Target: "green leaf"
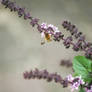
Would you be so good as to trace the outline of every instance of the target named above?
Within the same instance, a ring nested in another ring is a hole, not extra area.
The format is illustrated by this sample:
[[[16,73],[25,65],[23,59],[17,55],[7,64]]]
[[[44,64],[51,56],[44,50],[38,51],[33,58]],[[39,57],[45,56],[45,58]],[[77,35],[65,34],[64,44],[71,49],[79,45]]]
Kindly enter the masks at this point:
[[[73,61],[73,68],[75,72],[75,74],[80,76],[81,75],[84,80],[87,81],[91,81],[92,79],[92,77],[91,79],[88,75],[90,74],[88,73],[92,71],[92,61],[88,59],[84,56],[76,56]]]
[[[86,91],[82,88],[80,88],[79,92],[84,92]]]
[[[91,73],[92,71],[92,62],[91,64]]]

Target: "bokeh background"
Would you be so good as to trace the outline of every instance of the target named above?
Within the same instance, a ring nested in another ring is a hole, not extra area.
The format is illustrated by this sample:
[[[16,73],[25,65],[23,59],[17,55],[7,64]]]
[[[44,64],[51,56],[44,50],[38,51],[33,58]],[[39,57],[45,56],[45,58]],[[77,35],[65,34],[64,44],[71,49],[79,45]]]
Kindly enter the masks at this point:
[[[64,90],[60,84],[55,84],[54,82],[50,83],[45,82],[47,81],[39,80],[24,80],[23,77],[23,72],[27,70],[33,69],[36,67],[40,69],[46,69],[50,72],[57,72],[64,77],[69,74],[72,73],[72,69],[70,68],[61,67],[59,64],[62,58],[63,59],[68,59],[72,60],[74,56],[79,54],[81,55],[84,53],[77,53],[72,51],[72,49],[66,50],[62,43],[54,42],[47,43],[43,45],[39,44],[41,43],[41,37],[36,28],[32,28],[29,23],[28,21],[23,20],[23,18],[19,18],[16,13],[13,13],[6,9],[0,4],[0,92],[70,92],[70,88],[65,89]],[[32,16],[36,17],[40,19],[40,23],[45,22],[53,24],[58,27],[64,34],[68,34],[62,29],[61,24],[62,20],[69,20],[74,24],[76,24],[80,31],[83,32],[89,42],[92,38],[92,0],[15,0],[17,4],[21,6],[26,8],[32,15]]]

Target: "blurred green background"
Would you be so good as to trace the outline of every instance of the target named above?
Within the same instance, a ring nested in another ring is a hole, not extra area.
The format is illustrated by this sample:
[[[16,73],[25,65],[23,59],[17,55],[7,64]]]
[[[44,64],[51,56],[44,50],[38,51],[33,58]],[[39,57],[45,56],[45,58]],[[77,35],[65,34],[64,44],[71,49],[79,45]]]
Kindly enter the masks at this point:
[[[19,18],[16,13],[13,13],[6,9],[0,4],[0,92],[70,92],[70,88],[65,89],[64,90],[60,84],[55,84],[54,82],[50,83],[50,84],[45,81],[41,80],[28,80],[28,81],[23,79],[23,72],[27,70],[33,69],[36,67],[40,69],[46,69],[50,72],[57,72],[63,76],[64,77],[69,74],[72,73],[72,68],[68,69],[64,67],[59,66],[60,60],[63,59],[68,59],[72,60],[74,56],[79,54],[81,55],[84,53],[77,53],[72,51],[72,49],[66,50],[62,43],[54,42],[46,43],[45,45],[41,45],[41,38],[39,33],[38,33],[36,28],[32,28],[29,23],[28,21],[23,20],[23,18]],[[62,29],[61,24],[62,20],[69,20],[74,24],[76,24],[80,31],[83,32],[89,42],[92,38],[92,0],[15,0],[17,4],[21,6],[26,8],[32,15],[33,16],[40,19],[40,23],[45,22],[53,24],[58,27],[64,34],[68,34]]]

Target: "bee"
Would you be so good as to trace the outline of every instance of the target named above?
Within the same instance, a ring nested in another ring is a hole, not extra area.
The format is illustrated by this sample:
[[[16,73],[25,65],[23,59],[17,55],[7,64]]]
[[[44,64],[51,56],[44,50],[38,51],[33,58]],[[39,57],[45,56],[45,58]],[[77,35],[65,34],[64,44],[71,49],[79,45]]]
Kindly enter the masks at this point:
[[[45,38],[47,41],[48,42],[52,41],[51,40],[51,35],[47,33],[45,33]]]
[[[43,32],[41,35],[42,39],[43,37],[43,42],[42,40],[41,45],[44,45],[45,44],[45,40],[48,42],[52,41],[51,40],[51,35],[48,33]]]

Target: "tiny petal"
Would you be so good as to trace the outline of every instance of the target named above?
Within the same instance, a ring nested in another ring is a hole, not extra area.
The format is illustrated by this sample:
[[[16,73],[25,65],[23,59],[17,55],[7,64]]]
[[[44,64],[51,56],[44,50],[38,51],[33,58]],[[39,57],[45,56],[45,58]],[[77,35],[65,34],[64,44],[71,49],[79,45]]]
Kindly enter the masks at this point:
[[[67,80],[69,81],[73,81],[74,79],[71,74],[67,76]]]
[[[46,29],[47,29],[47,23],[42,23],[41,26],[41,28]]]
[[[53,28],[54,26],[55,25],[49,24],[48,27]]]

